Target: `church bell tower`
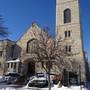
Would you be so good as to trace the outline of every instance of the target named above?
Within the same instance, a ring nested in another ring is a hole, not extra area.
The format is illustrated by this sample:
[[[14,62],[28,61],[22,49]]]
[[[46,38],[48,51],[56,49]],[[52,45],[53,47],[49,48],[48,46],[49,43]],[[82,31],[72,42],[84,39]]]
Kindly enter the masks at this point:
[[[56,0],[56,36],[57,38],[61,37],[64,41],[65,39],[65,50],[72,53],[76,53],[77,54],[73,55],[74,60],[76,60],[79,64],[80,62],[81,69],[80,67],[81,73],[81,77],[82,81],[85,81],[86,78],[85,75],[86,77],[85,72],[85,62],[84,53],[83,42],[82,33],[80,19],[80,10],[79,1],[81,0]]]

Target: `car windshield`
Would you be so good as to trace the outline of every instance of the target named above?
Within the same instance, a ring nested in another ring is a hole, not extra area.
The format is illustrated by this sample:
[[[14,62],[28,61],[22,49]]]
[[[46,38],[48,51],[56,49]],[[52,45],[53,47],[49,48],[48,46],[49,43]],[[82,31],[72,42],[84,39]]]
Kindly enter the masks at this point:
[[[37,83],[46,83],[46,80],[36,80]]]
[[[46,80],[35,80],[30,83],[38,84],[41,83],[46,83]]]
[[[47,80],[35,80],[31,82],[27,85],[30,87],[42,87],[40,88],[47,86],[48,82]]]
[[[10,76],[14,77],[21,76],[19,74],[15,73],[10,73],[4,76]]]

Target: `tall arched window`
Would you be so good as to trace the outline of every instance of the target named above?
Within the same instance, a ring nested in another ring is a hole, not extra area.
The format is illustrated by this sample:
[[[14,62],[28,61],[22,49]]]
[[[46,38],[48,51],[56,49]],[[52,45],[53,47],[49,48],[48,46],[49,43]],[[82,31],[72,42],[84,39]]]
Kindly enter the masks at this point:
[[[36,48],[36,39],[32,39],[28,41],[27,44],[26,52],[28,53],[33,52]]]
[[[69,9],[65,9],[64,12],[64,23],[70,23],[71,21],[71,10]]]

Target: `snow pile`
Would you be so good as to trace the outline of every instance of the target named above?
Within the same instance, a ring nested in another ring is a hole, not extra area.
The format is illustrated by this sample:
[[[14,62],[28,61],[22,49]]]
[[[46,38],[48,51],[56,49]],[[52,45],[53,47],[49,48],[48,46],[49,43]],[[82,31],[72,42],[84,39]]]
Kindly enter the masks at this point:
[[[12,88],[6,87],[8,88],[4,88],[0,89],[1,90],[16,90],[18,89]]]
[[[0,79],[4,78],[2,77],[4,76],[0,76]]]
[[[77,86],[65,87],[63,86],[59,88],[57,86],[53,86],[55,87],[51,90],[81,90],[80,87],[81,86]],[[81,89],[83,90],[87,90],[89,89],[83,88]]]
[[[71,87],[64,87],[63,85],[62,87],[59,88],[56,84],[54,87],[53,86],[51,90],[81,90],[80,88],[80,86],[71,86]],[[0,89],[0,90],[32,90],[33,89],[27,88],[25,89],[25,88],[12,88],[12,87],[2,88],[2,89]],[[42,88],[37,90],[48,90],[48,88],[44,88],[44,89]],[[90,89],[82,88],[82,90],[90,90]],[[34,90],[34,89],[33,90]],[[36,89],[35,89],[36,90]]]

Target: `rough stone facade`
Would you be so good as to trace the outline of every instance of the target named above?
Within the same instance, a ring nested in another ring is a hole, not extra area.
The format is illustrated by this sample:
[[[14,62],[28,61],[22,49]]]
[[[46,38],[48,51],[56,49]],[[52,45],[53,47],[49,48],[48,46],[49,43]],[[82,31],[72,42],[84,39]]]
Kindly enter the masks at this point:
[[[34,39],[39,39],[39,36],[41,32],[43,32],[42,28],[41,28],[35,23],[33,23],[30,28],[29,27],[26,33],[24,33],[24,35],[16,42],[18,43],[16,43],[18,47],[14,49],[16,50],[14,51],[17,51],[17,53],[15,52],[16,57],[14,58],[20,58],[22,65],[21,69],[21,73],[24,73],[22,74],[27,75],[31,73],[31,74],[34,73],[32,74],[37,73],[41,73],[45,72],[45,69],[43,69],[41,63],[37,62],[34,62],[32,57],[31,59],[30,53],[27,52],[28,45],[27,47],[28,42]],[[51,68],[51,72],[54,73],[59,73],[59,71],[56,66],[54,68],[54,65],[52,70]],[[17,48],[20,47],[20,49]],[[19,49],[20,52],[18,52]],[[31,62],[32,65],[30,65]],[[31,46],[31,43],[30,44]]]
[[[40,71],[40,67],[41,68],[39,64],[35,63],[33,63],[33,61],[30,55],[29,56],[29,52],[28,54],[27,51],[28,45],[27,47],[28,42],[33,40],[34,39],[38,39],[39,37],[39,33],[41,32],[41,28],[36,24],[34,22],[30,28],[29,27],[26,33],[24,33],[24,35],[17,41],[17,45],[21,48],[21,53],[20,52],[16,54],[20,54],[21,55],[16,55],[20,57],[19,58],[21,59],[22,66],[22,68],[21,72],[25,74],[29,74],[30,72],[34,73]],[[30,70],[27,68],[32,68]],[[17,49],[16,49],[17,51],[19,50]],[[24,72],[25,71],[27,72]]]
[[[41,28],[37,25],[36,25],[34,22],[30,28],[28,28],[28,29],[21,38],[17,41],[17,45],[20,46],[21,50],[22,48],[22,53],[21,54],[25,53],[27,48],[27,43],[28,41],[39,37],[39,35],[38,37],[40,30],[41,32]]]
[[[6,74],[5,73],[7,70],[6,62],[7,60],[11,60],[13,56],[13,52],[12,49],[13,51],[12,46],[13,46],[15,42],[11,41],[7,39],[5,40],[1,40],[0,43],[0,75]]]
[[[85,81],[86,77],[85,76],[85,60],[84,53],[82,35],[81,27],[80,18],[80,11],[79,0],[56,0],[56,28],[57,38],[61,37],[64,41],[65,39],[65,46],[68,45],[72,46],[71,47],[71,51],[72,53],[76,53],[76,54],[72,56],[74,57],[70,57],[68,58],[72,58],[78,61],[79,64],[80,62],[81,68],[81,75],[82,81]],[[64,13],[65,15],[64,11],[66,10],[69,9],[70,11],[69,15],[70,14],[71,14],[70,17],[67,18],[71,18],[70,22],[66,23],[64,23],[64,20],[68,17],[65,17]],[[66,35],[69,30],[69,36],[65,36],[65,33]]]

